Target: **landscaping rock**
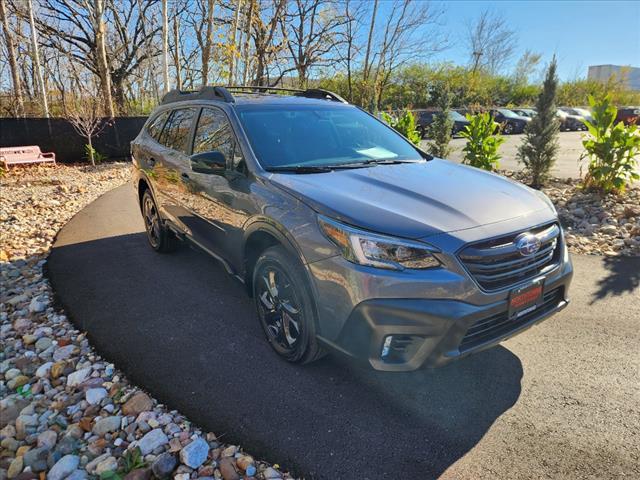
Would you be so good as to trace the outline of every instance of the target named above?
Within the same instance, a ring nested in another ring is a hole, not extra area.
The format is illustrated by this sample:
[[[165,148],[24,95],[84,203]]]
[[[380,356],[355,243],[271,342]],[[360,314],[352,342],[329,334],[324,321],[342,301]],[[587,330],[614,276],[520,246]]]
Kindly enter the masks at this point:
[[[62,480],[64,479],[76,470],[80,462],[80,458],[75,455],[66,455],[59,460],[58,460],[48,473],[47,476],[47,480]]]
[[[168,438],[161,429],[154,429],[147,433],[139,440],[138,445],[143,456],[153,452],[157,448],[164,445],[168,444],[169,440]]]
[[[165,478],[169,476],[173,471],[177,465],[177,461],[176,456],[172,454],[167,452],[157,457],[153,463],[151,468],[154,475],[159,478]]]
[[[180,452],[180,461],[191,468],[197,468],[204,463],[208,455],[209,450],[209,446],[205,440],[199,437],[183,448]]]

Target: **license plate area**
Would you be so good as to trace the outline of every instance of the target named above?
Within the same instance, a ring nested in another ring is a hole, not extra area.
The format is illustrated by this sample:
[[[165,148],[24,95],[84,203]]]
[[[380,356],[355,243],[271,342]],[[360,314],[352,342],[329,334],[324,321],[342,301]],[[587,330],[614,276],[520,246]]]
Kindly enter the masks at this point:
[[[509,319],[514,320],[528,313],[533,311],[541,305],[543,300],[544,280],[542,279],[537,279],[525,286],[512,290],[509,297],[509,308],[508,313]]]

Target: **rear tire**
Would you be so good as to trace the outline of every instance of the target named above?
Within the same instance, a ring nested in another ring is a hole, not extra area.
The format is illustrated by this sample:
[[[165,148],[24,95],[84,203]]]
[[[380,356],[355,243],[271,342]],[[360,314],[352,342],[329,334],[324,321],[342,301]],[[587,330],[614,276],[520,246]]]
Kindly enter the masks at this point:
[[[290,362],[305,364],[316,360],[324,355],[316,337],[316,317],[311,289],[302,265],[291,254],[280,245],[276,245],[267,249],[261,253],[253,270],[252,284],[254,301],[259,319],[268,342],[278,355]]]
[[[179,244],[179,240],[176,238],[174,233],[166,227],[160,216],[157,206],[149,189],[146,189],[143,194],[141,202],[141,208],[147,236],[149,243],[154,250],[160,253],[169,253],[175,251]]]

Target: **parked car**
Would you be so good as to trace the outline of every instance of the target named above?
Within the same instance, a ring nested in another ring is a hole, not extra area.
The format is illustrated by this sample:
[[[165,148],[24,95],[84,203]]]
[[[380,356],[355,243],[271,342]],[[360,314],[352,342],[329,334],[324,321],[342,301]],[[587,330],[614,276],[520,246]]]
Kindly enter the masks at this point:
[[[586,129],[581,117],[569,114],[559,108],[556,113],[560,121],[560,131],[575,131],[582,130]]]
[[[625,125],[640,124],[640,107],[622,107],[618,109],[616,118],[615,123],[622,121]]]
[[[509,109],[518,115],[525,117],[532,118],[537,114],[536,110],[532,108],[512,108],[514,109]]]
[[[502,125],[502,132],[505,134],[511,134],[522,133],[527,125],[531,120],[531,118],[519,115],[508,109],[504,108],[490,109],[491,115],[496,122]]]
[[[588,130],[584,122],[586,120],[593,121],[591,114],[588,110],[571,107],[560,107],[560,110],[567,114],[568,118],[568,122],[571,130]]]
[[[415,110],[414,113],[416,117],[417,128],[423,138],[427,135],[429,126],[433,123],[434,119],[440,112],[436,110]],[[470,122],[460,113],[454,110],[450,110],[449,117],[453,120],[452,135],[456,135],[466,127]]]
[[[169,92],[132,143],[134,184],[151,249],[164,253],[175,249],[179,240],[186,240],[218,260],[253,298],[258,320],[272,349],[286,361],[301,363],[313,361],[327,349],[366,361],[377,370],[411,371],[423,365],[438,366],[494,345],[553,315],[567,305],[572,267],[558,215],[549,199],[541,192],[494,174],[429,156],[384,123],[332,93],[315,89],[270,95],[271,89],[254,87],[206,87],[194,93]],[[200,285],[203,303],[208,301],[208,285]]]

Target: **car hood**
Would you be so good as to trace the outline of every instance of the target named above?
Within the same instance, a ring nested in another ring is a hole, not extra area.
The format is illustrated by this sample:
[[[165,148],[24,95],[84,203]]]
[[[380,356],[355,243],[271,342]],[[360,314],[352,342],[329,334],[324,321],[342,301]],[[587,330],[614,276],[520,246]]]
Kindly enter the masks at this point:
[[[551,206],[532,189],[495,174],[443,160],[435,159],[425,163],[384,165],[314,174],[272,174],[270,180],[320,213],[348,224],[372,231],[407,238],[420,238],[440,233],[472,228],[524,216],[543,209],[552,210]]]

